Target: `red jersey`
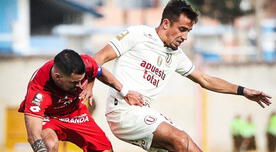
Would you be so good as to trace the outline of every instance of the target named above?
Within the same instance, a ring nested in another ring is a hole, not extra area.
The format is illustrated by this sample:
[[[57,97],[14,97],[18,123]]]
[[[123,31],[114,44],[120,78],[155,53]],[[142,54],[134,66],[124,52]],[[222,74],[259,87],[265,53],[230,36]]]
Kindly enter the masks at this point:
[[[88,112],[86,105],[83,104],[81,99],[79,99],[79,95],[86,86],[89,80],[94,79],[100,73],[101,69],[97,64],[93,58],[87,55],[81,55],[81,57],[84,62],[86,69],[85,76],[81,82],[82,87],[77,89],[77,91],[71,93],[64,91],[56,85],[51,77],[51,69],[55,61],[51,60],[44,64],[37,72],[29,83],[27,93],[23,102],[22,102],[18,111],[23,112],[28,115],[31,115],[37,117],[44,118],[45,116],[50,117],[72,117],[79,116]]]

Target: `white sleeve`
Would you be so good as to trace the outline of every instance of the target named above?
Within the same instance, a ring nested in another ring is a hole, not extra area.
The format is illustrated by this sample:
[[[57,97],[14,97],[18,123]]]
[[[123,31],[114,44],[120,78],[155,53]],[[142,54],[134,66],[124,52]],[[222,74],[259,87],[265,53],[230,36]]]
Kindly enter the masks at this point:
[[[130,27],[128,28],[119,34],[114,37],[108,44],[114,49],[118,57],[119,57],[123,54],[128,51],[135,46],[136,43],[138,42],[139,36],[137,31],[139,30],[134,27]]]
[[[179,63],[175,71],[181,75],[183,76],[187,76],[192,73],[195,68],[195,67],[191,61],[182,51],[181,49],[180,53],[181,52],[179,55]]]

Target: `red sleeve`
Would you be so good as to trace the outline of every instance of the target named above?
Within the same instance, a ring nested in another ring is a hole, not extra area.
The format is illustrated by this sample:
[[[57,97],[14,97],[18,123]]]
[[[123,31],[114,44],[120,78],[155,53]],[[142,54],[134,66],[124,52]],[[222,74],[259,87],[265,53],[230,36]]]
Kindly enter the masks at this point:
[[[44,116],[45,109],[48,107],[51,102],[51,99],[49,95],[44,92],[37,89],[33,86],[29,86],[28,89],[27,94],[24,101],[22,102],[20,107],[19,112],[23,112],[27,115],[31,115],[31,116],[43,118]]]
[[[81,55],[82,58],[86,67],[86,73],[88,74],[88,78],[91,79],[92,79],[96,77],[101,73],[97,71],[101,70],[101,69],[97,64],[96,62],[91,56],[87,55]]]

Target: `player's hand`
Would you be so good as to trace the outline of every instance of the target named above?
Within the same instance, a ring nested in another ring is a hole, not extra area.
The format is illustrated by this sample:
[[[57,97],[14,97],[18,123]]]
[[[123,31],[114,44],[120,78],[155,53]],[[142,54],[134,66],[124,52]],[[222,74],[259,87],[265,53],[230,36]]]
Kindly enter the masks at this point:
[[[128,91],[127,95],[124,97],[125,101],[130,105],[143,106],[144,104],[143,98],[141,94],[137,92],[133,91]]]
[[[93,102],[93,96],[92,89],[93,85],[88,83],[85,89],[82,89],[84,90],[80,93],[79,98],[80,98],[84,101],[88,101],[88,102],[91,106]]]
[[[263,108],[265,108],[265,105],[269,106],[271,103],[270,99],[272,98],[271,96],[266,94],[263,92],[251,89],[245,88],[244,89],[244,96],[248,99],[256,102]]]

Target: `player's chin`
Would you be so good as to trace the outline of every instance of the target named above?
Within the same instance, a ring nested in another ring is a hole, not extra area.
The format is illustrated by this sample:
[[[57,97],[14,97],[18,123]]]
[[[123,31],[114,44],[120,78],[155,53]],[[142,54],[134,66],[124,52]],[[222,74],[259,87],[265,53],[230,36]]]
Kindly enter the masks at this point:
[[[178,48],[178,46],[176,45],[172,45],[169,47],[173,50],[177,50]]]

